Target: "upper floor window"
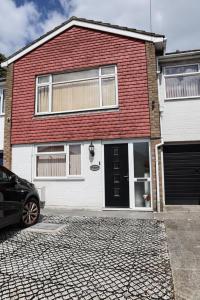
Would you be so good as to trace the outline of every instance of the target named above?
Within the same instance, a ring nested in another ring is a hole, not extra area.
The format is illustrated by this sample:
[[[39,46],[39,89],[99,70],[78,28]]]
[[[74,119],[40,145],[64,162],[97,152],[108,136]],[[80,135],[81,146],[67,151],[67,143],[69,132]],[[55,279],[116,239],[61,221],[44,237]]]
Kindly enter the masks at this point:
[[[166,99],[186,98],[199,97],[200,97],[200,71],[199,64],[190,64],[192,65],[179,66],[175,66],[165,67],[165,74],[164,72],[165,79]]]
[[[5,90],[2,88],[0,88],[0,115],[3,115],[5,112]]]
[[[41,76],[37,77],[37,82],[36,113],[39,114],[50,113],[69,112],[87,110],[105,108],[116,107],[117,103],[117,70],[116,66],[107,66],[94,69],[58,74]]]

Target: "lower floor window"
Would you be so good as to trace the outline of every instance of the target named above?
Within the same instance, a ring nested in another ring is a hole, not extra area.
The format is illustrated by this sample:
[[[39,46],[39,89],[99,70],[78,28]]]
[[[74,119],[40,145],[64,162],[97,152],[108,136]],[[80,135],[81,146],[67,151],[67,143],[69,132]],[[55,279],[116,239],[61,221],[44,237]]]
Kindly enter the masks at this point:
[[[65,177],[71,175],[81,175],[81,145],[76,144],[72,145],[59,145],[53,146],[55,145],[39,146],[37,147],[36,156],[36,177]]]
[[[72,175],[80,175],[81,173],[81,146],[79,145],[69,145],[69,174]]]

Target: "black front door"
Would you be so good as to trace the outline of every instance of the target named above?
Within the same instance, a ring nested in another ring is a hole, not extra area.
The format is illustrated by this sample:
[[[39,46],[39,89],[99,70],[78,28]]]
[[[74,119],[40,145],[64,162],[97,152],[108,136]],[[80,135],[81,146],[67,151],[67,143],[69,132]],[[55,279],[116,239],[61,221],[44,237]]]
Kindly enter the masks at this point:
[[[105,207],[116,207],[123,208],[121,207],[128,208],[129,206],[129,184],[128,155],[128,144],[114,144],[110,145],[104,145],[105,169]]]

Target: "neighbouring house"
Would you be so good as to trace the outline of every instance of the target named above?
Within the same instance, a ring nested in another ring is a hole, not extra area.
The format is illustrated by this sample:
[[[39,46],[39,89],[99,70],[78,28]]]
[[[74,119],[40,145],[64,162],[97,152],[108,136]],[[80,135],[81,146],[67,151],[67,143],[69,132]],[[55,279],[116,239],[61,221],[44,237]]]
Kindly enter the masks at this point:
[[[164,197],[163,201],[165,205],[200,205],[200,50],[187,51],[170,53],[158,58],[159,70],[158,69],[159,77],[158,75],[161,121],[161,133],[163,140],[162,163],[162,170],[159,174],[163,173],[162,188]]]
[[[3,163],[3,158],[4,140],[4,124],[5,106],[5,78],[0,78],[0,165],[4,164]]]
[[[47,206],[62,206],[70,208],[111,209],[124,209],[151,210],[157,208],[156,169],[156,145],[161,143],[157,75],[156,71],[157,63],[156,57],[163,54],[165,47],[165,40],[163,35],[156,34],[94,21],[73,17],[66,22],[38,39],[31,44],[9,57],[6,61],[2,63],[2,67],[7,68],[5,120],[5,131],[4,164],[22,177],[34,183],[43,192]]]

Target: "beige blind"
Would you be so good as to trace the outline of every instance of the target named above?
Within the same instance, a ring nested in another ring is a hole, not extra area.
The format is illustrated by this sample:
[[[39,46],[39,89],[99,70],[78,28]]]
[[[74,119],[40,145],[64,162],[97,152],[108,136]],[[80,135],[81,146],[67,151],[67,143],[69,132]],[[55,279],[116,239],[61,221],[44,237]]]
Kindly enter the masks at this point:
[[[38,87],[38,107],[37,111],[40,112],[46,112],[48,111],[49,99],[49,87],[47,86],[42,86]]]
[[[115,83],[115,79],[113,78],[105,78],[103,79],[102,80],[102,105],[105,106],[109,106],[114,105],[116,104],[116,100]]]
[[[69,174],[72,175],[81,175],[81,145],[70,145],[69,148]]]
[[[62,154],[54,154],[52,155],[38,155],[37,158],[37,176],[40,177],[53,177],[66,176],[66,155]]]
[[[91,80],[69,83],[59,84],[53,85],[53,95],[52,110],[53,112],[60,111],[64,111],[84,109],[95,108],[100,106],[99,85],[99,81],[95,79],[96,80]]]

